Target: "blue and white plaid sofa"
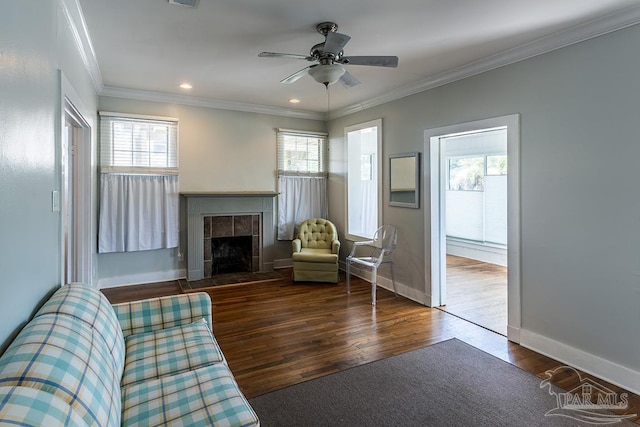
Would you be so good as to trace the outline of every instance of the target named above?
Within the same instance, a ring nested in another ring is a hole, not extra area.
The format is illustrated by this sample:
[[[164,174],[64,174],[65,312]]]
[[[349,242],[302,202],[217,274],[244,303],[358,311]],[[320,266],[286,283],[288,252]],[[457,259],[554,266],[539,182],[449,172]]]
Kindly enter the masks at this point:
[[[204,426],[259,426],[259,420],[240,390],[211,331],[211,302],[207,293],[196,293],[111,305],[100,290],[75,282],[56,291],[18,335],[0,358],[0,425],[54,426],[58,425],[89,426],[141,426],[164,425]]]

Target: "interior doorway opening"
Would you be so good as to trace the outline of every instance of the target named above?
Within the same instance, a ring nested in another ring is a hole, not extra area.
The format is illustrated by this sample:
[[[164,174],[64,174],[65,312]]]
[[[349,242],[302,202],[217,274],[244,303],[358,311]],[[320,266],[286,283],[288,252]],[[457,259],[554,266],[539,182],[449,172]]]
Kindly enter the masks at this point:
[[[430,192],[424,196],[431,202],[431,214],[428,220],[431,237],[425,244],[430,254],[429,273],[431,278],[430,293],[431,305],[508,337],[512,341],[519,341],[520,316],[518,155],[519,145],[518,115],[467,123],[425,131],[425,150],[430,152],[430,172],[425,177],[425,190]]]
[[[61,278],[61,283],[80,282],[91,283],[92,279],[90,237],[91,220],[90,215],[91,180],[90,176],[91,128],[89,123],[70,99],[65,97],[63,103],[63,126],[61,138],[61,196],[60,201],[62,253]]]
[[[446,238],[446,282],[441,309],[469,321],[506,336],[507,330],[507,190],[508,157],[507,152],[507,127],[481,129],[460,134],[444,135],[440,137],[445,168],[444,172],[445,212],[444,231]]]

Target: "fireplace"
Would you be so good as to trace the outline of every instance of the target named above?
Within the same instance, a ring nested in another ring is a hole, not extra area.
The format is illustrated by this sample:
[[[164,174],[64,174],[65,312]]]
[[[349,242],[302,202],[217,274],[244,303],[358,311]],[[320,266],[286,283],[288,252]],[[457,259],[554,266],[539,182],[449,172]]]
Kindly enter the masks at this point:
[[[237,193],[221,192],[210,193],[180,192],[186,202],[187,214],[187,280],[192,281],[210,277],[216,273],[221,274],[229,269],[246,268],[253,272],[264,272],[273,271],[273,255],[275,240],[274,198],[278,195],[274,192],[241,192]],[[224,260],[219,260],[214,267],[213,255],[215,251],[214,244],[221,244],[213,240],[221,238],[232,239],[225,242],[234,257],[223,256]],[[237,248],[231,249],[229,245],[243,245],[242,256]],[[248,241],[250,241],[250,267],[248,260],[249,256]],[[238,242],[232,241],[239,238]],[[230,258],[236,258],[232,262]]]
[[[204,271],[203,275],[205,278],[225,273],[250,272],[260,271],[261,215],[216,215],[203,217],[203,261]]]

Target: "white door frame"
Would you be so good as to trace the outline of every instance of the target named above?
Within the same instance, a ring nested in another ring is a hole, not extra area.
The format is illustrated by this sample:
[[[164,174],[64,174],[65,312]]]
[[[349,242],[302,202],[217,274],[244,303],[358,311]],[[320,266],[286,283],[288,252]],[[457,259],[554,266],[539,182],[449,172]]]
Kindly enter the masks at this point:
[[[519,130],[519,114],[510,115],[426,130],[424,134],[424,151],[429,154],[429,168],[424,168],[423,178],[424,200],[430,200],[430,215],[425,215],[425,230],[430,230],[429,238],[425,240],[425,254],[430,254],[430,263],[425,262],[425,277],[431,277],[425,288],[430,307],[441,306],[444,299],[441,291],[446,281],[446,262],[445,203],[444,179],[445,161],[442,144],[439,137],[489,128],[507,127],[507,150],[509,172],[507,176],[507,208],[508,226],[507,263],[508,267],[507,288],[508,295],[507,320],[507,336],[510,341],[520,342],[521,312],[520,249],[519,149],[520,145]]]
[[[71,256],[71,280],[93,284],[93,256],[95,244],[93,244],[93,223],[92,219],[93,203],[92,154],[92,135],[93,121],[89,111],[84,106],[80,97],[60,70],[60,122],[59,136],[60,140],[59,157],[62,164],[62,157],[67,155],[63,152],[68,148],[65,142],[68,138],[66,126],[67,120],[74,125],[70,136],[74,142],[74,160],[69,159],[67,170],[61,170],[65,165],[61,164],[60,179],[60,187],[62,191],[60,203],[60,228],[61,232],[60,241],[61,248],[60,275],[61,284],[65,284],[67,269],[66,256]],[[66,254],[67,247],[64,234],[65,210],[70,206],[72,210],[72,224],[68,225],[72,241],[71,245],[72,249],[71,253]],[[74,190],[72,194],[65,194],[65,185],[64,180],[69,180]],[[68,198],[71,198],[70,204]]]

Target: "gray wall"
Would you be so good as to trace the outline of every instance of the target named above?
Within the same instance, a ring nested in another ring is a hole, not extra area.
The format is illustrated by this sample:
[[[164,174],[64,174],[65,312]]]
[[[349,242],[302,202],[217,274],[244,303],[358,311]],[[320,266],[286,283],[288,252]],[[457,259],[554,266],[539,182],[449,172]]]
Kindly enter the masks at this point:
[[[52,210],[52,191],[60,190],[59,153],[60,88],[58,68],[62,69],[90,108],[95,109],[96,96],[77,54],[57,1],[35,0],[26,2],[4,2],[0,16],[0,174],[0,227],[2,231],[0,242],[0,270],[2,277],[0,288],[0,351],[6,347],[8,340],[21,328],[44,298],[60,285],[61,270],[60,215]]]
[[[326,124],[322,121],[184,105],[106,97],[99,97],[99,109],[105,111],[175,117],[179,119],[179,183],[181,191],[277,191],[276,166],[276,128],[285,128],[324,132]],[[125,253],[98,254],[99,285],[106,286],[157,281],[164,273],[167,280],[177,275],[186,268],[186,262],[178,262],[176,249]],[[291,242],[276,242],[275,259],[291,259]],[[181,251],[186,252],[186,215],[181,205]]]
[[[520,152],[522,329],[542,338],[548,343],[557,342],[629,369],[640,375],[640,203],[637,174],[640,151],[638,139],[638,114],[640,110],[640,58],[637,54],[640,26],[635,26],[437,88],[331,121],[329,126],[332,174],[329,187],[330,218],[337,223],[343,236],[345,228],[344,191],[344,127],[377,118],[383,119],[383,150],[385,162],[389,154],[416,151],[423,152],[423,165],[429,166],[428,152],[424,153],[424,130],[459,123],[517,113],[521,115],[521,147]],[[430,254],[425,252],[425,240],[431,239],[423,218],[430,215],[423,199],[419,210],[388,207],[388,171],[386,162],[383,181],[385,187],[384,222],[399,225],[399,243],[394,258],[398,280],[415,289],[424,290],[430,279],[423,274]]]

